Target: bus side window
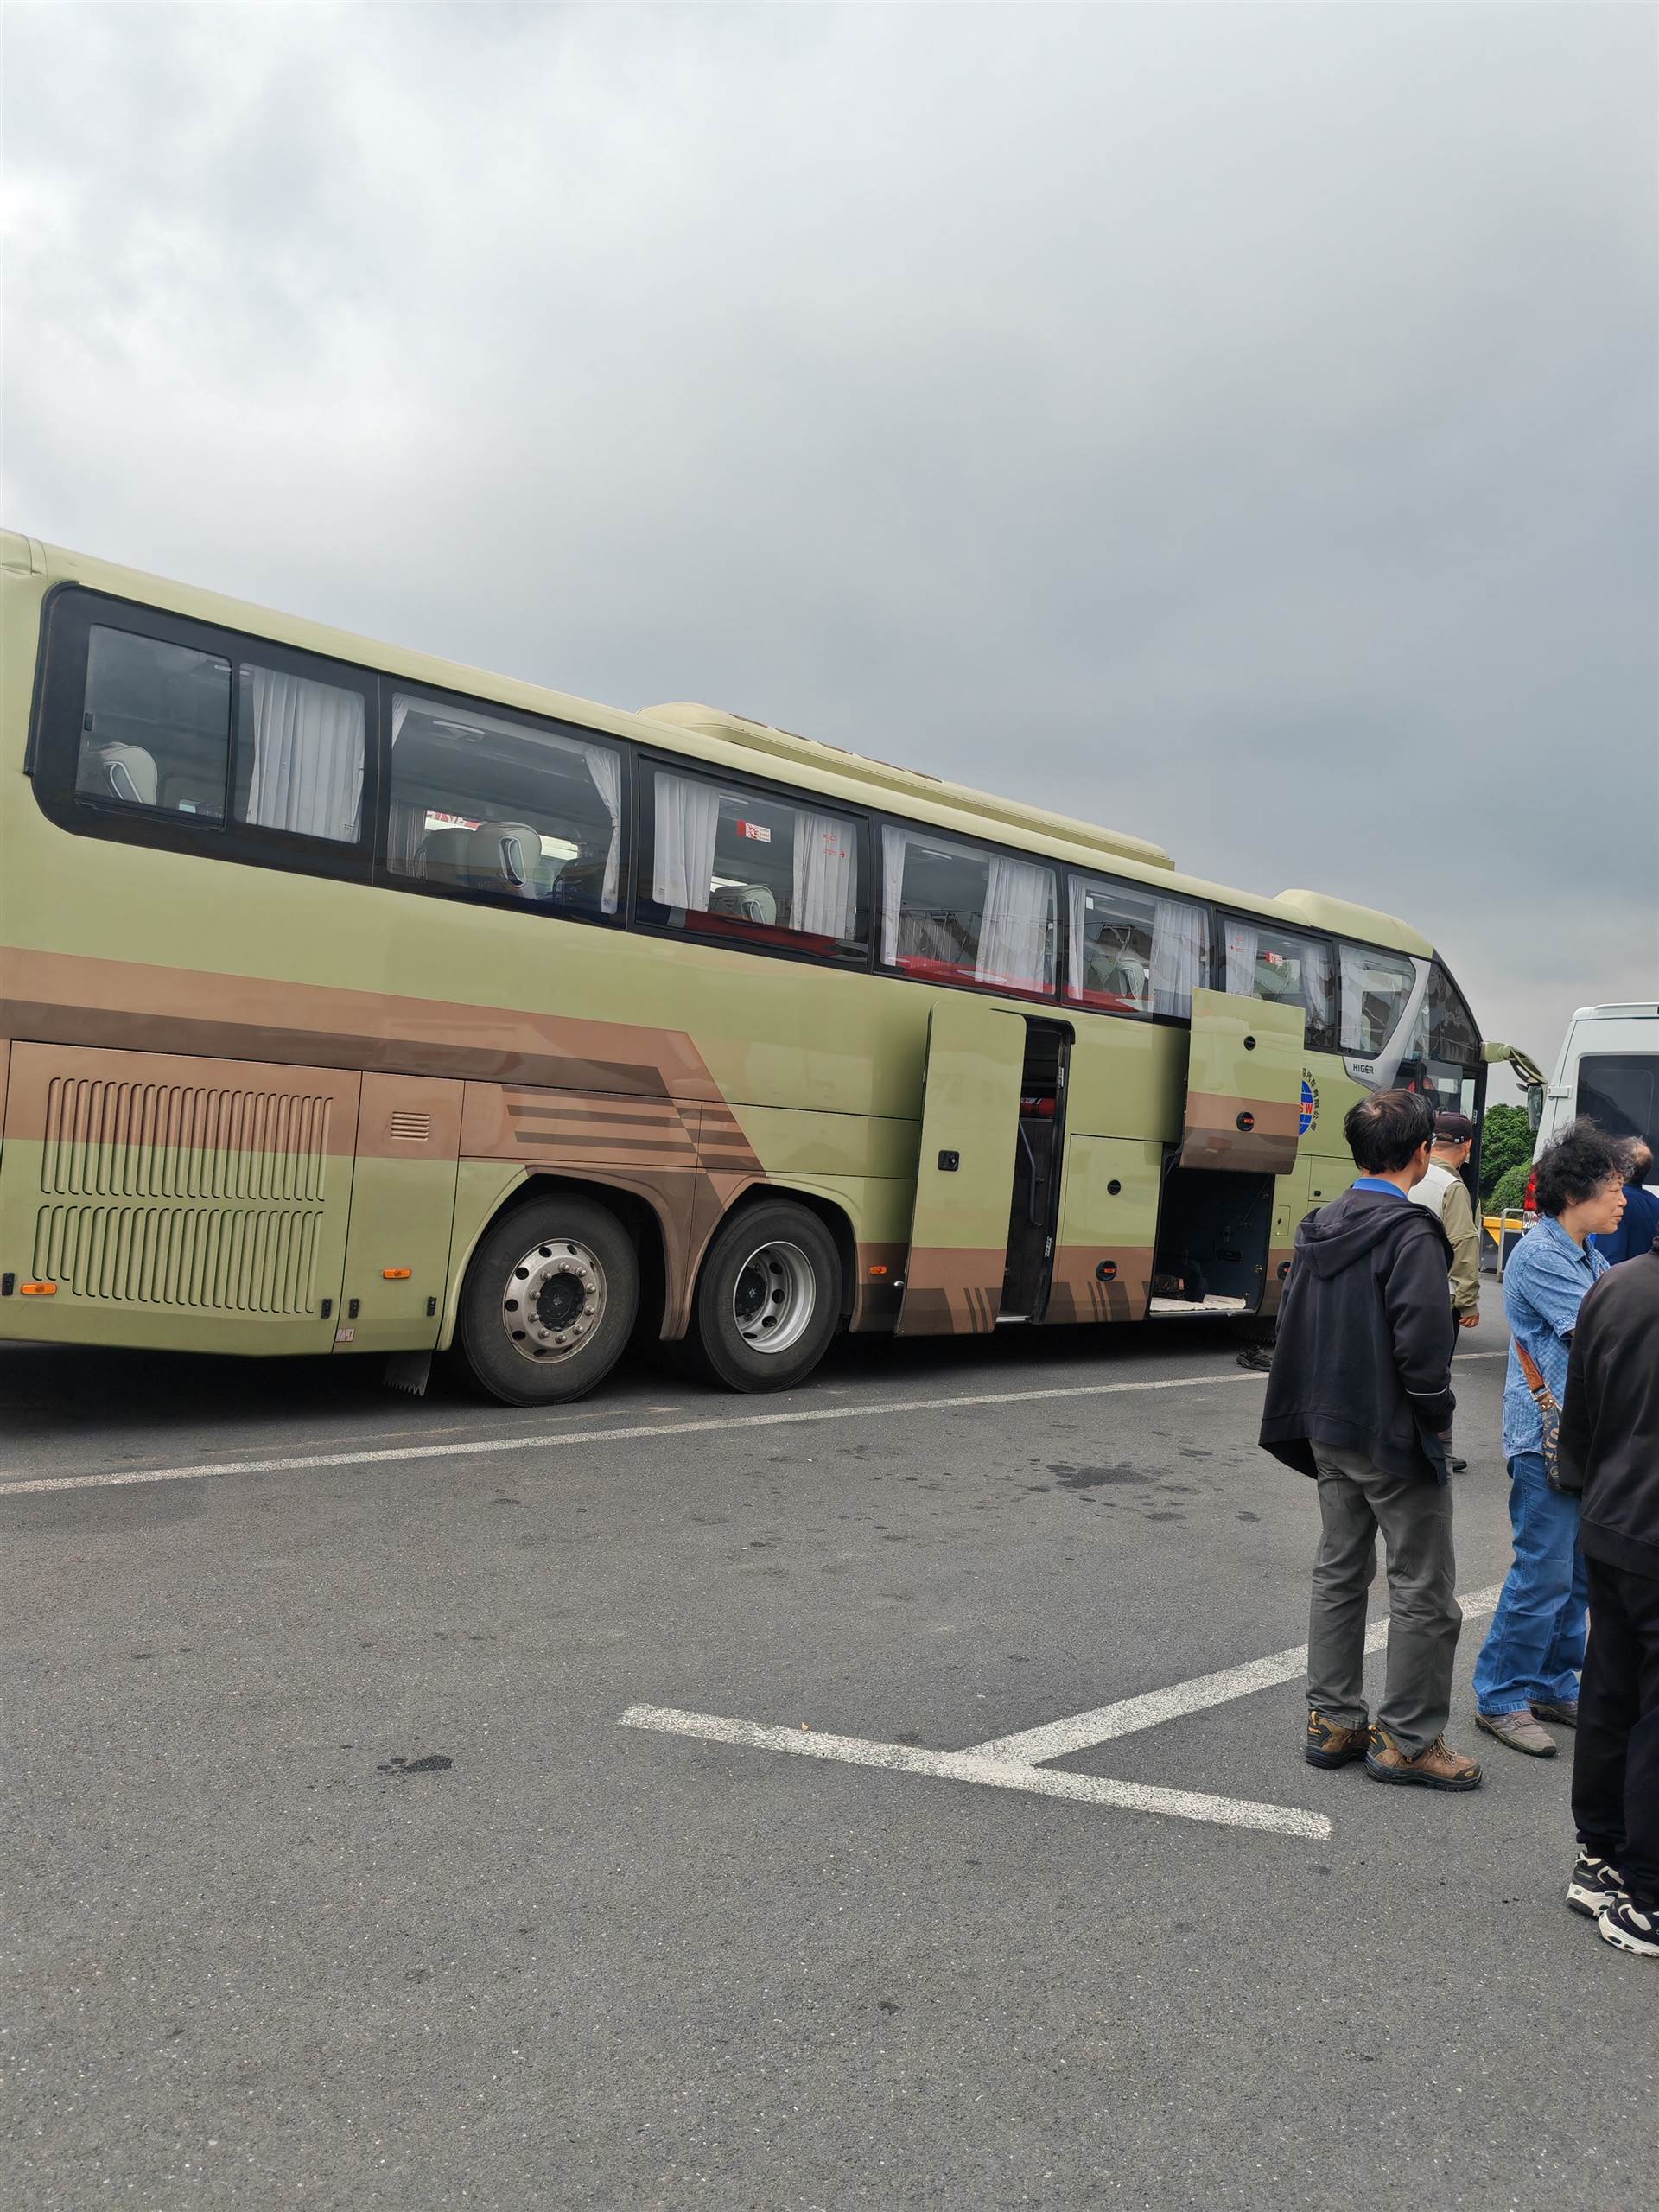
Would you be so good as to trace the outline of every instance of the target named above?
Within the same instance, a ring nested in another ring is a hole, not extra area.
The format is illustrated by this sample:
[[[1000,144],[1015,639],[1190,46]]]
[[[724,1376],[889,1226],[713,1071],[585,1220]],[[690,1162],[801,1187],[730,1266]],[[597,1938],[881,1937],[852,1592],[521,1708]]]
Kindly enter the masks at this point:
[[[863,959],[868,941],[861,874],[861,828],[855,819],[812,805],[784,791],[764,793],[658,767],[651,770],[647,803],[651,860],[648,890],[642,881],[639,902],[640,919],[659,927],[824,957]]]
[[[1255,997],[1266,1002],[1300,1005],[1305,1009],[1305,1042],[1311,1050],[1334,1051],[1338,1032],[1334,950],[1327,941],[1278,929],[1265,922],[1230,915],[1224,918],[1226,974],[1225,988],[1229,994]]]
[[[881,957],[884,965],[927,980],[976,983],[986,988],[1052,998],[1056,990],[1057,871],[1033,861],[975,847],[933,833],[888,825],[883,829],[884,901]]]
[[[78,796],[130,808],[195,815],[216,823],[223,823],[230,749],[231,671],[228,660],[124,631],[94,625],[89,633],[86,687],[75,787]]]
[[[1404,1016],[1416,982],[1416,970],[1410,958],[1344,942],[1339,949],[1341,989],[1340,1048],[1344,1052],[1374,1060],[1385,1051]]]
[[[397,692],[393,695],[388,870],[458,896],[505,900],[594,920],[618,915],[620,882],[623,756],[618,747],[570,732],[517,723],[476,708]]]
[[[1070,879],[1070,943],[1067,997],[1073,1002],[1106,1010],[1190,1017],[1192,991],[1208,983],[1209,919],[1206,909],[1186,899],[1165,898],[1124,884],[1094,881],[1075,875]]]

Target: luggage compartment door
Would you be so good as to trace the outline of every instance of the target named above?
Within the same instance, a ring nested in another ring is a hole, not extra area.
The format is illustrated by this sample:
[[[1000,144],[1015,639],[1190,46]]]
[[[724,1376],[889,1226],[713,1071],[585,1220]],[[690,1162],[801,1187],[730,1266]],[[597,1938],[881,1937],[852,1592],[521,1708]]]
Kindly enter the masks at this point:
[[[0,1335],[37,1340],[249,1354],[327,1351],[334,1341],[351,1195],[360,1076],[352,1071],[17,1042],[12,1049],[0,1184]]]
[[[1021,1016],[962,995],[940,999],[930,1013],[918,1164],[911,1239],[898,1332],[902,1334],[984,1333],[994,1328],[1002,1300],[1027,1025]]]
[[[1205,989],[1192,992],[1187,1084],[1179,1166],[1280,1176],[1292,1172],[1297,1159],[1306,1016],[1300,1005],[1281,1005]]]

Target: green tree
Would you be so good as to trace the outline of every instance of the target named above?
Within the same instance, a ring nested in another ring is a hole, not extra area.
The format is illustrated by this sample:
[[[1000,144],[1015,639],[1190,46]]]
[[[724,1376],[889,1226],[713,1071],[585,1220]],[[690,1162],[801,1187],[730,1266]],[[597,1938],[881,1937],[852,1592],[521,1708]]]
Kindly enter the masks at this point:
[[[1522,1206],[1530,1172],[1530,1160],[1521,1160],[1508,1167],[1498,1179],[1487,1202],[1492,1211],[1519,1210]]]
[[[1530,1162],[1534,1137],[1528,1115],[1521,1107],[1499,1103],[1487,1109],[1483,1122],[1479,1185],[1483,1197],[1491,1197],[1498,1180],[1517,1165]]]

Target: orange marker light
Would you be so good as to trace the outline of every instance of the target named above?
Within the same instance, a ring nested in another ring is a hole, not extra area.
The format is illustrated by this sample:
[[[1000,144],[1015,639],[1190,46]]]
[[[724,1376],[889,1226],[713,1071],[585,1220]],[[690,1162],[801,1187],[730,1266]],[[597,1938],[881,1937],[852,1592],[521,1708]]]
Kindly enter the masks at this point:
[[[885,1265],[873,1265],[868,1269],[869,1276],[874,1277],[885,1277],[889,1272],[889,1268]]]
[[[56,1282],[43,1281],[30,1281],[19,1285],[20,1294],[26,1296],[49,1296],[56,1294],[58,1287]]]
[[[383,1279],[389,1281],[398,1281],[410,1279],[412,1270],[407,1268],[391,1268],[383,1269]]]

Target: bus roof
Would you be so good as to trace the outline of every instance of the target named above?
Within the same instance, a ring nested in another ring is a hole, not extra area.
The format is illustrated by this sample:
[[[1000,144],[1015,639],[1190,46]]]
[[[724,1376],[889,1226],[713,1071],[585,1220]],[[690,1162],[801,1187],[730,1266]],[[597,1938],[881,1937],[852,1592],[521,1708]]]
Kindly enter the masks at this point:
[[[1161,846],[830,746],[712,708],[679,702],[632,713],[343,631],[59,548],[7,530],[0,532],[0,565],[58,582],[69,582],[375,669],[385,674],[589,727],[741,772],[765,772],[753,756],[762,753],[789,782],[964,836],[976,836],[1134,880],[1166,893],[1179,891],[1243,912],[1427,957],[1433,948],[1418,931],[1393,916],[1320,894],[1295,889],[1274,897],[1243,893],[1180,874]]]

